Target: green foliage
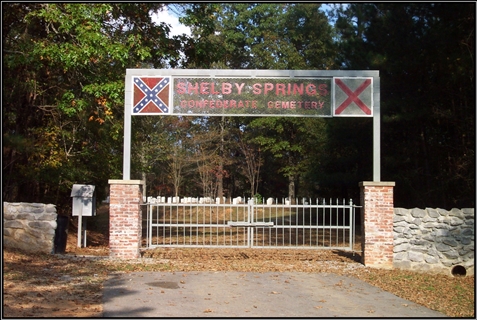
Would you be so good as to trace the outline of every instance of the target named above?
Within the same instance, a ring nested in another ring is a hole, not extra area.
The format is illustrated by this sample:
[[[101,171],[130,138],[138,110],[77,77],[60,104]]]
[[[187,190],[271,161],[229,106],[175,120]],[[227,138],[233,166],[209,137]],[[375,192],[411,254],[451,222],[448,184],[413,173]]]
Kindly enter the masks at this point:
[[[235,69],[332,69],[334,64],[335,47],[332,37],[332,29],[325,15],[318,4],[290,4],[242,3],[214,4],[194,4],[186,12],[186,16],[180,21],[192,27],[194,38],[186,45],[187,67],[192,68],[213,68],[217,67]]]
[[[95,183],[100,200],[106,196],[107,179],[120,178],[122,168],[124,105],[124,76],[126,68],[189,68],[321,70],[336,69],[379,70],[381,79],[381,136],[382,180],[396,181],[395,202],[398,206],[474,207],[475,187],[475,57],[475,5],[468,3],[353,3],[345,6],[337,5],[327,13],[336,23],[333,27],[317,3],[206,3],[174,4],[183,14],[181,21],[192,28],[192,36],[169,36],[170,27],[164,23],[153,23],[150,15],[165,6],[159,3],[2,3],[3,76],[3,196],[6,201],[51,202],[67,212],[70,201],[69,193],[72,183]],[[372,120],[368,119],[248,117],[218,118],[144,118],[133,119],[132,174],[148,181],[154,194],[193,193],[239,195],[269,194],[275,196],[302,197],[327,196],[358,199],[358,182],[372,179]]]
[[[220,5],[219,11],[216,4],[202,4],[192,6],[183,22],[194,26],[194,55],[188,54],[188,67],[197,67],[243,69],[332,69],[336,52],[332,37],[332,29],[325,15],[318,4],[303,4],[232,3]],[[302,173],[307,170],[305,163],[310,161],[306,155],[310,140],[304,136],[323,130],[322,126],[311,127],[307,125],[310,121],[303,119],[283,119],[271,117],[243,121],[239,126],[247,135],[243,137],[248,145],[258,145],[268,160],[264,173],[265,175],[258,180],[263,181],[275,179],[277,171],[293,183],[299,180]],[[246,179],[253,185],[254,179],[250,173],[250,153],[247,159],[243,147],[235,153],[241,154],[247,161],[237,162],[238,167],[247,164],[248,168],[237,172],[249,172]],[[268,193],[288,193],[287,185],[276,188],[277,183]],[[267,168],[274,168],[276,172],[267,172]],[[232,136],[229,131],[230,140],[235,140]]]
[[[256,204],[263,204],[263,199],[262,195],[261,195],[258,193],[256,193],[253,197],[255,201]]]
[[[67,210],[71,200],[69,194],[73,183],[91,183],[97,186],[99,200],[104,199],[108,179],[120,177],[122,160],[124,87],[124,69],[147,64],[159,66],[166,61],[173,63],[177,57],[178,40],[166,38],[168,26],[152,23],[150,13],[161,8],[160,4],[134,4],[22,3],[3,3],[3,10],[4,88],[5,93],[2,108],[4,114],[3,129],[5,140],[3,151],[4,166],[3,196],[6,201],[51,202],[57,204],[60,210]]]
[[[447,208],[467,206],[473,207],[475,195],[475,78],[475,29],[475,5],[468,3],[395,3],[391,4],[352,4],[338,12],[337,27],[340,38],[341,65],[350,69],[373,69],[380,70],[381,83],[382,145],[382,179],[396,182],[396,205],[408,207],[439,206]]]

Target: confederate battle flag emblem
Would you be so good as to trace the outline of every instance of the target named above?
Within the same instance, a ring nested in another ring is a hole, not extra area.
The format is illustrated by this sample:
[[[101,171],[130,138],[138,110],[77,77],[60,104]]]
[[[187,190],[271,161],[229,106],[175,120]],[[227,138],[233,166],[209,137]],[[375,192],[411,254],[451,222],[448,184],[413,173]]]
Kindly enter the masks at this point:
[[[165,113],[169,113],[169,91],[170,77],[133,77],[134,88],[133,93],[133,114]]]

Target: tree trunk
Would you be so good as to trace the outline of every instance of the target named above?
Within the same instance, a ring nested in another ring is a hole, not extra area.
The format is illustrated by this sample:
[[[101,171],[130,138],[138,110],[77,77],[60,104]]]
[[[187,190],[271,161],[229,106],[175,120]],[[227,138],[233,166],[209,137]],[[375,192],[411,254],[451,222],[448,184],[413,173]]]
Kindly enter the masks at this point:
[[[294,178],[295,177],[291,176],[289,178],[289,186],[288,195],[290,202],[290,204],[295,204],[295,183]]]
[[[146,181],[146,173],[144,172],[141,173],[143,184],[143,188],[142,193],[145,198],[146,196],[146,202],[147,200],[147,195],[146,184],[147,186]]]
[[[223,169],[224,139],[224,133],[225,117],[222,117],[220,136],[221,135],[220,155],[220,159],[217,178],[218,179],[217,184],[218,184],[217,189],[217,198],[219,199],[219,203],[222,203],[223,195]]]

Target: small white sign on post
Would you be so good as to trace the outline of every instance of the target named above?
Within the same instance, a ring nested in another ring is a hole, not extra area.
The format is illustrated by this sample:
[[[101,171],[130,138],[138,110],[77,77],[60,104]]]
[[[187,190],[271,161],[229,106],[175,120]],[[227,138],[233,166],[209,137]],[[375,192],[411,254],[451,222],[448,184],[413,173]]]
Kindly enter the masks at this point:
[[[74,184],[72,188],[71,197],[73,198],[72,203],[72,216],[78,216],[78,241],[77,246],[81,248],[81,240],[83,236],[83,246],[86,247],[86,219],[83,221],[83,217],[93,216],[96,214],[95,197],[95,186],[92,185]]]

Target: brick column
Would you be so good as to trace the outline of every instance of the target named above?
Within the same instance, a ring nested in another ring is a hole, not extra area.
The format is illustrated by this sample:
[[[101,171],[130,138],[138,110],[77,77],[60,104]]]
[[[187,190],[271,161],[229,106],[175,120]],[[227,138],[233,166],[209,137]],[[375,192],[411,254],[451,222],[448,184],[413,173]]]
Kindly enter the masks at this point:
[[[361,210],[362,246],[363,250],[362,261],[364,265],[376,268],[389,269],[393,269],[393,217],[394,213],[393,192],[394,182],[359,182],[361,193],[361,205],[363,206]]]
[[[109,180],[110,188],[110,225],[109,236],[110,258],[132,259],[139,258],[140,254],[139,250],[141,245],[142,229],[142,217],[140,204],[142,203],[142,188],[143,181],[137,180]]]

